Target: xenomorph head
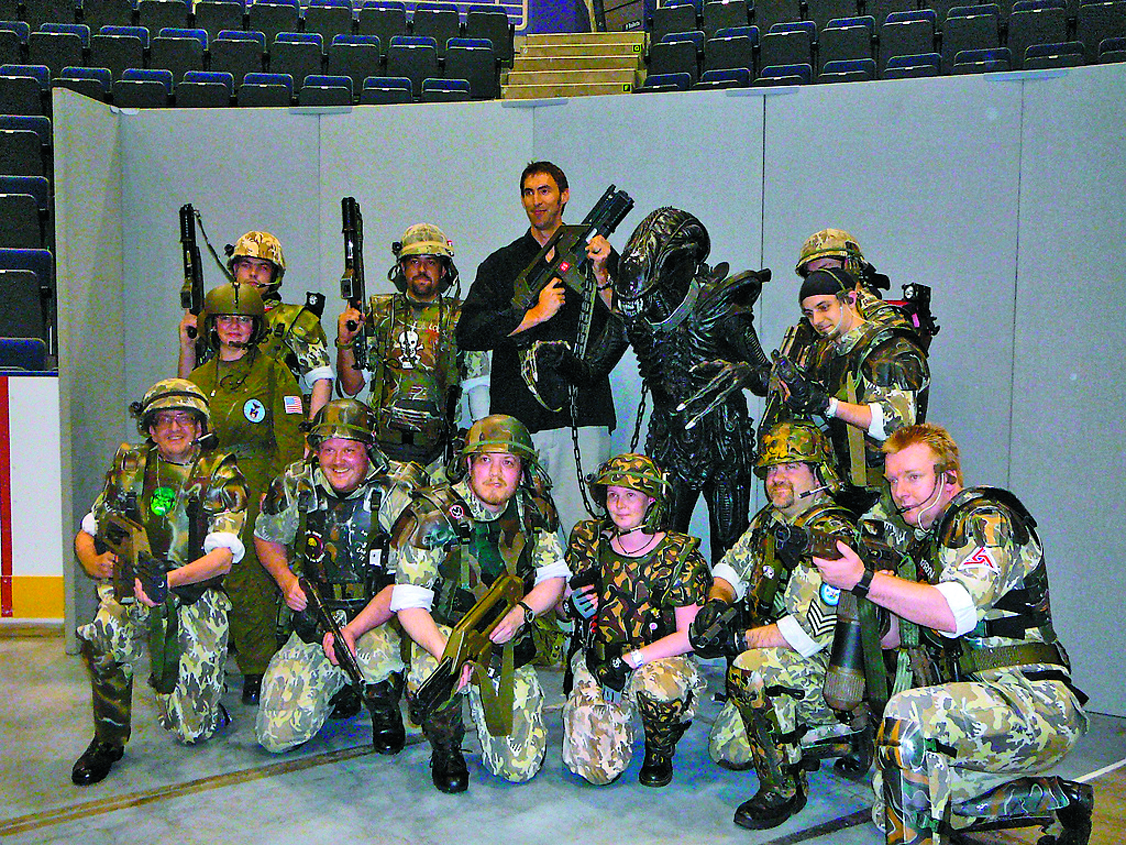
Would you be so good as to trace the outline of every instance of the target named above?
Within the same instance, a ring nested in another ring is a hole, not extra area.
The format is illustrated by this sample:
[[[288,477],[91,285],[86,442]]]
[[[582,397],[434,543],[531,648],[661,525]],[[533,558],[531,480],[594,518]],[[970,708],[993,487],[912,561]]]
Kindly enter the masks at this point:
[[[693,279],[702,272],[707,272],[706,260],[710,251],[710,238],[704,225],[693,214],[671,207],[662,207],[650,213],[633,232],[622,255],[615,287],[620,308],[629,317],[636,317],[644,313],[652,318],[663,319],[683,300]]]

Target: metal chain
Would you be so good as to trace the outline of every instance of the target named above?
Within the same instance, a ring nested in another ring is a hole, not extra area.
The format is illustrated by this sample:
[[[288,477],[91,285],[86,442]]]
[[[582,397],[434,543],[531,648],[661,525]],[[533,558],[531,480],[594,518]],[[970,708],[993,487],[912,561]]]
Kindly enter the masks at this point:
[[[578,484],[581,497],[586,511],[592,518],[596,518],[598,515],[593,508],[587,494],[585,479],[582,467],[582,460],[577,423],[577,398],[578,388],[574,385],[569,385],[568,393],[571,417],[571,431]]]
[[[641,427],[646,408],[646,404],[648,393],[648,384],[643,380],[642,385],[642,392],[640,397],[634,431],[630,443],[630,452],[636,453],[637,446],[639,441]]]

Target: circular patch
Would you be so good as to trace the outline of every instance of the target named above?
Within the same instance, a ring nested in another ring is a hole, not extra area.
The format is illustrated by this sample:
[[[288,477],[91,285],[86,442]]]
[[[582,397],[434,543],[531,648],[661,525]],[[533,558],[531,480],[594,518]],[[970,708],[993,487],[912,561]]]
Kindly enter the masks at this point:
[[[773,567],[769,565],[764,565],[762,572],[764,577],[767,579],[773,579],[775,576],[775,571]]]
[[[153,514],[159,516],[165,516],[174,506],[176,498],[176,493],[171,488],[165,487],[160,487],[154,490],[150,502],[150,508]]]
[[[465,512],[463,508],[460,504],[454,504],[449,509],[450,516],[459,521],[465,517]]]
[[[836,607],[839,601],[840,593],[839,589],[823,583],[820,589],[820,596],[821,600],[826,606]]]
[[[243,413],[245,418],[252,423],[260,423],[266,418],[266,409],[262,402],[255,397],[246,401],[243,407]]]

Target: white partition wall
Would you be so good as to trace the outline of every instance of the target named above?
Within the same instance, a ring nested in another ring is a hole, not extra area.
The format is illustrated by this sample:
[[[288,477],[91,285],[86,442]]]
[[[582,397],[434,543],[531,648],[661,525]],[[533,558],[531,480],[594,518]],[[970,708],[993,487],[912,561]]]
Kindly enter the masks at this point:
[[[159,111],[122,115],[64,92],[56,98],[61,296],[60,330],[69,389],[99,402],[63,408],[84,472],[64,473],[64,490],[81,510],[113,449],[106,442],[127,433],[123,404],[174,367],[180,262],[176,213],[183,201],[195,203],[218,247],[250,228],[267,228],[281,237],[290,266],[283,291],[292,302],[310,288],[327,294],[326,331],[334,337],[341,258],[339,200],[354,194],[364,209],[369,289],[387,290],[388,245],[413,221],[435,221],[454,241],[465,290],[485,255],[516,237],[526,225],[518,199],[517,174],[528,160],[548,157],[563,166],[572,181],[569,219],[579,220],[611,181],[632,194],[638,206],[611,240],[620,248],[643,216],[660,205],[675,205],[699,215],[712,235],[711,262],[730,261],[733,270],[769,266],[775,279],[765,288],[756,324],[768,352],[797,317],[795,260],[804,237],[830,224],[853,231],[872,262],[898,286],[914,281],[931,285],[942,331],[932,349],[931,420],[948,425],[965,449],[968,481],[1012,487],[1038,517],[1050,559],[1059,632],[1075,658],[1078,678],[1100,712],[1126,714],[1126,652],[1117,647],[1117,609],[1110,604],[1123,587],[1126,549],[1117,494],[1126,461],[1121,437],[1123,328],[1106,305],[1120,298],[1114,247],[1126,210],[1122,157],[1126,66],[750,91],[608,97],[514,105],[501,102],[361,108],[344,111],[259,110]],[[630,356],[614,373],[618,449],[627,446],[641,386]],[[102,367],[83,365],[82,345],[97,348]],[[221,277],[204,258],[209,287]],[[89,196],[103,206],[88,214]]]

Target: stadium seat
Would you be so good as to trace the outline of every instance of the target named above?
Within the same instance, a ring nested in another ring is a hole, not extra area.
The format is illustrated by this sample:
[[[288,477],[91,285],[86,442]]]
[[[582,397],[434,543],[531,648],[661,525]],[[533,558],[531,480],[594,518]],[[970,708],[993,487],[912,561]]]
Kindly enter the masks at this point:
[[[108,68],[76,67],[63,68],[62,73],[53,80],[53,87],[63,87],[104,102],[108,100],[112,86],[112,76]]]
[[[404,77],[377,77],[373,76],[364,80],[360,103],[364,105],[382,105],[406,103],[411,103],[413,99],[411,79]]]
[[[166,69],[172,72],[175,87],[188,71],[205,69],[205,58],[208,41],[207,31],[203,29],[185,29],[165,28],[151,41],[149,63],[150,68]]]
[[[955,75],[984,73],[1011,70],[1011,54],[1008,48],[992,48],[988,49],[965,50],[956,54],[952,71]]]
[[[447,48],[445,68],[446,79],[464,79],[469,82],[471,97],[475,99],[496,99],[500,94],[497,60],[491,41],[484,39],[467,39],[451,39]]]
[[[812,68],[810,64],[800,63],[801,64],[767,66],[762,69],[753,85],[757,87],[809,84],[812,80]]]
[[[873,58],[855,58],[853,59],[831,60],[823,63],[821,71],[817,78],[817,83],[831,83],[857,81],[869,81],[876,78],[876,65]]]
[[[856,17],[859,13],[856,0],[807,0],[807,16],[809,20],[813,21],[818,32],[822,31],[832,19]]]
[[[936,16],[933,10],[924,10],[896,12],[888,15],[879,32],[880,58],[880,67],[886,67],[889,59],[894,56],[930,54],[934,52],[936,23]]]
[[[1029,45],[1025,50],[1023,69],[1028,70],[1083,66],[1085,62],[1085,49],[1081,42],[1064,42],[1052,44],[1037,44]]]
[[[80,21],[90,27],[91,34],[98,33],[104,25],[129,25],[133,23],[135,12],[135,4],[130,0],[79,0],[79,11]]]
[[[441,79],[431,78],[423,81],[421,97],[421,102],[441,102],[468,101],[472,98],[469,81],[464,79],[448,78]]]
[[[231,74],[236,86],[240,84],[247,73],[259,73],[264,71],[265,35],[261,32],[249,32],[225,30],[210,44],[210,70],[227,72]]]
[[[1126,0],[1112,0],[1108,2],[1089,2],[1080,4],[1076,20],[1076,39],[1084,44],[1087,64],[1097,64],[1099,46],[1105,38],[1126,37]]]
[[[702,28],[707,38],[717,37],[717,33],[724,28],[745,26],[750,25],[752,15],[753,3],[749,3],[745,0],[710,0],[704,3],[702,16],[703,20]]]
[[[651,41],[659,43],[667,34],[693,31],[700,29],[695,5],[689,0],[673,0],[657,7],[653,12],[653,21],[651,33]]]
[[[858,16],[832,20],[821,32],[819,38],[819,58],[822,68],[829,62],[856,59],[874,58],[873,49],[875,22],[871,16]]]
[[[165,69],[128,68],[123,72],[121,78],[114,81],[112,89],[114,105],[125,108],[167,108],[170,104],[173,85],[172,71]]]
[[[752,73],[747,67],[734,67],[708,70],[702,73],[699,81],[692,88],[699,90],[735,88],[742,88],[749,87],[752,77]]]
[[[157,33],[164,28],[183,29],[189,28],[190,20],[190,7],[184,0],[139,0],[136,17],[138,25],[144,26],[152,33]]]
[[[1014,69],[1023,69],[1028,48],[1033,45],[1054,44],[1067,42],[1068,29],[1067,12],[1064,0],[1018,0],[1013,6],[1009,20],[1007,45],[1011,51]]]
[[[354,91],[363,89],[364,81],[369,77],[379,76],[381,72],[381,46],[377,36],[361,35],[338,35],[333,38],[328,51],[326,72],[330,75],[344,75],[352,78]]]
[[[336,35],[352,35],[355,25],[353,8],[350,0],[310,0],[304,11],[304,32],[309,33],[319,33],[322,37],[322,46],[329,45]]]
[[[279,33],[270,49],[268,62],[270,73],[291,75],[294,86],[300,87],[307,76],[315,76],[324,74],[324,53],[321,32],[310,33]]]
[[[501,8],[488,6],[472,5],[468,10],[465,20],[465,37],[478,39],[486,38],[491,41],[498,60],[503,66],[512,67],[514,52],[513,44],[514,30],[506,12]]]
[[[351,106],[354,102],[353,98],[352,79],[347,76],[337,76],[320,75],[307,77],[298,93],[298,104],[302,106]]]
[[[214,40],[222,30],[244,30],[245,14],[245,9],[241,0],[196,0],[194,7],[194,27],[206,30],[208,34],[209,42]]]
[[[454,4],[441,2],[420,2],[415,6],[412,17],[411,29],[414,36],[423,37],[430,37],[434,39],[439,60],[445,60],[446,46],[449,39],[461,37],[460,20],[457,8]]]
[[[813,66],[812,46],[816,36],[814,24],[808,21],[773,24],[769,32],[761,37],[759,47],[759,63],[761,67],[807,64]]]
[[[236,94],[238,106],[265,107],[288,107],[292,105],[293,99],[294,79],[292,75],[283,73],[251,73],[246,75]]]
[[[417,96],[421,94],[421,86],[424,79],[441,77],[435,40],[431,37],[403,36],[394,36],[388,49],[386,60],[386,76],[403,77],[410,78],[412,85],[412,95]]]
[[[939,76],[941,64],[941,57],[938,53],[930,52],[930,53],[910,55],[900,55],[889,57],[880,78],[889,79],[916,78]]]
[[[0,192],[0,218],[4,223],[0,228],[0,248],[40,249],[44,248],[43,235],[36,199],[30,194]]]
[[[82,65],[85,60],[85,51],[89,41],[89,29],[83,24],[71,24],[45,23],[40,30],[30,34],[27,44],[28,63],[47,66],[53,76],[61,72],[64,67]]]
[[[377,36],[380,40],[381,48],[385,58],[391,39],[397,36],[406,36],[409,32],[405,4],[399,0],[366,0],[357,14],[357,26],[359,34]]]
[[[258,0],[248,6],[248,31],[262,32],[266,44],[271,44],[280,32],[299,32],[301,17],[297,0]]]
[[[175,98],[177,107],[200,108],[210,108],[225,107],[231,105],[233,86],[233,75],[227,72],[205,71],[188,71],[175,89]]]
[[[644,83],[640,88],[635,89],[635,93],[653,93],[671,91],[688,91],[692,84],[692,79],[689,73],[685,72],[677,73],[649,74]]]
[[[942,61],[941,72],[946,75],[952,72],[955,57],[960,51],[987,49],[1000,47],[1000,20],[999,7],[995,4],[984,5],[960,6],[951,9],[943,25],[942,36]]]

